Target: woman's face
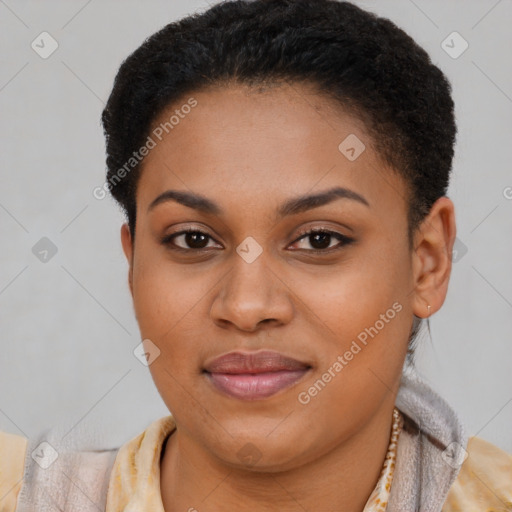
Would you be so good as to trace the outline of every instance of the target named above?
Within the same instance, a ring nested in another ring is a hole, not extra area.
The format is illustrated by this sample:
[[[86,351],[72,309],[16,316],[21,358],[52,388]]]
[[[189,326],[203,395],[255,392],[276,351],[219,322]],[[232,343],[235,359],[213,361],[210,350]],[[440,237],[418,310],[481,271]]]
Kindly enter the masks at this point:
[[[332,109],[332,104],[304,86],[295,84],[258,92],[241,86],[197,92],[161,114],[152,127],[157,128],[174,116],[173,122],[151,136],[156,144],[146,157],[137,191],[137,221],[134,247],[125,224],[122,231],[123,246],[130,263],[130,280],[137,320],[149,357],[151,376],[176,422],[180,433],[213,457],[228,464],[277,471],[313,460],[371,424],[374,418],[390,418],[408,342],[414,312],[421,316],[414,284],[413,259],[407,241],[407,199],[405,183],[379,159],[361,122]],[[320,234],[304,234],[311,230],[321,230]],[[200,233],[178,234],[187,229]]]

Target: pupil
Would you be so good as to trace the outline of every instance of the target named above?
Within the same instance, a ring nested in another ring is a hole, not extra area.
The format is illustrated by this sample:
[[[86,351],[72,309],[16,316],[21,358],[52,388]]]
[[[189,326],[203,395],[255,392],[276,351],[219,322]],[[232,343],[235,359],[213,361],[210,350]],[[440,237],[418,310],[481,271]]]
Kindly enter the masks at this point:
[[[186,243],[192,248],[201,248],[205,246],[200,244],[205,241],[207,237],[208,236],[197,232],[193,232],[191,233],[186,233],[185,238]],[[199,238],[203,238],[203,240],[198,240]]]
[[[312,246],[316,249],[323,249],[328,248],[330,244],[330,240],[329,240],[331,235],[327,233],[316,233],[312,235],[310,235],[310,242]],[[319,239],[320,239],[320,243],[317,243]]]

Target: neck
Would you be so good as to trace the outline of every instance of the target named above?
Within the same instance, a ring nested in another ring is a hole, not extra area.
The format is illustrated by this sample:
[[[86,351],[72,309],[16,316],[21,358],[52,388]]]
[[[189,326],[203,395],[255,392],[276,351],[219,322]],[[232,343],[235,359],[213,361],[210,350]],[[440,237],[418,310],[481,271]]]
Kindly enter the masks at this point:
[[[233,508],[242,512],[260,510],[272,511],[342,510],[346,512],[362,512],[380,476],[389,443],[392,424],[393,404],[386,403],[364,427],[313,461],[286,471],[265,473],[231,467],[223,464],[178,429],[170,436],[163,450],[160,479],[162,499],[165,512],[190,511],[201,511],[218,512]]]

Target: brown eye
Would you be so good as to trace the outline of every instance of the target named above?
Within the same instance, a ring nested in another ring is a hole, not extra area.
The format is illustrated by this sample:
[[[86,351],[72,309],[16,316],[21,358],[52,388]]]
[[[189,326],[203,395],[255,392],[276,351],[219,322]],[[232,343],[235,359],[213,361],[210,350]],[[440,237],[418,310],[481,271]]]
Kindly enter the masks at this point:
[[[322,232],[316,232],[308,235],[310,243],[314,249],[326,249],[329,247],[333,237],[330,233]]]
[[[190,229],[166,236],[162,241],[164,245],[168,246],[172,249],[187,251],[201,250],[207,248],[208,248],[208,242],[213,239],[207,233],[194,229],[195,230]],[[180,243],[175,242],[179,239]]]
[[[354,241],[353,239],[339,233],[323,229],[317,229],[315,230],[310,230],[302,234],[302,236],[293,243],[295,244],[304,241],[312,247],[312,249],[298,247],[299,250],[305,250],[309,252],[323,252],[328,253],[333,251],[330,250],[338,250]],[[337,245],[330,245],[337,240],[338,241]]]

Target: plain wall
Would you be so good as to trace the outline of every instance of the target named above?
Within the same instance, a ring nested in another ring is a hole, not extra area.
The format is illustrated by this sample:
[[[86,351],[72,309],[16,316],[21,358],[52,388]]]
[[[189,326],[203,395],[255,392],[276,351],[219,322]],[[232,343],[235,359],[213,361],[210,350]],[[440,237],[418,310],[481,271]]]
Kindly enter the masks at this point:
[[[106,424],[107,444],[117,445],[140,433],[152,421],[169,413],[150,378],[149,370],[132,354],[140,339],[127,283],[127,266],[120,244],[119,230],[124,218],[111,198],[96,200],[91,191],[104,183],[105,163],[104,142],[100,116],[120,63],[150,35],[169,22],[208,6],[205,1],[12,1],[0,2],[0,113],[2,149],[0,153],[0,305],[1,339],[0,378],[0,429],[30,437],[44,428],[66,421],[74,425]],[[510,171],[510,149],[512,138],[511,1],[424,0],[362,1],[358,4],[391,19],[425,48],[452,83],[459,132],[449,197],[455,202],[461,251],[454,266],[448,295],[443,308],[431,318],[432,342],[423,335],[416,362],[422,375],[458,412],[470,435],[477,435],[512,453],[512,276],[512,175]],[[42,31],[48,31],[60,46],[47,60],[40,57],[30,45]],[[470,44],[459,58],[450,57],[440,44],[455,30]],[[58,252],[46,262],[39,261],[32,249],[44,236],[50,240]]]

